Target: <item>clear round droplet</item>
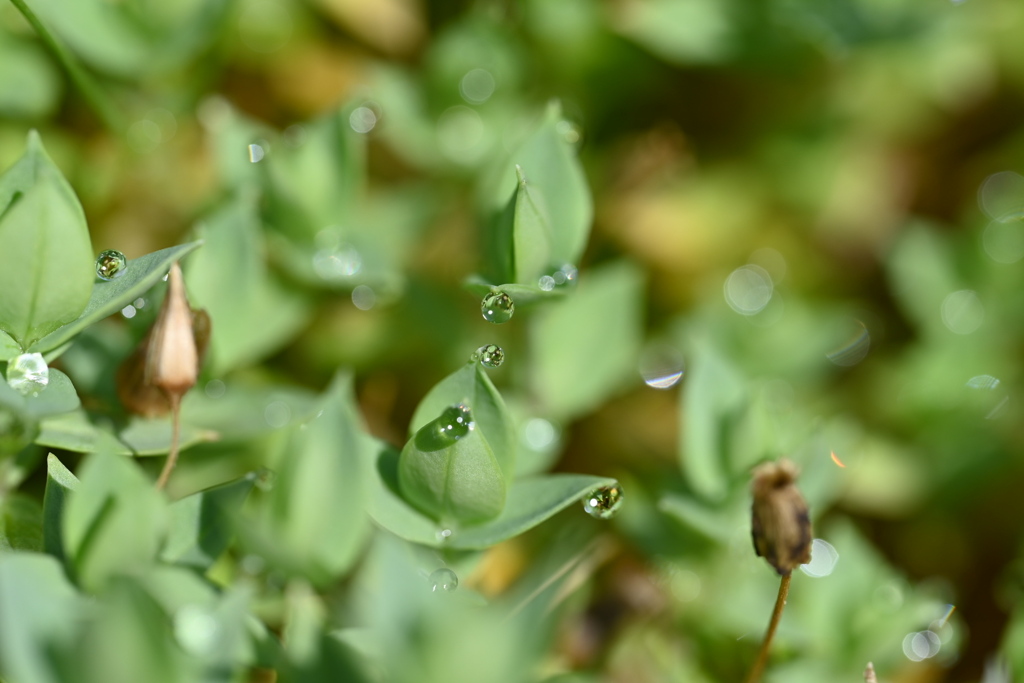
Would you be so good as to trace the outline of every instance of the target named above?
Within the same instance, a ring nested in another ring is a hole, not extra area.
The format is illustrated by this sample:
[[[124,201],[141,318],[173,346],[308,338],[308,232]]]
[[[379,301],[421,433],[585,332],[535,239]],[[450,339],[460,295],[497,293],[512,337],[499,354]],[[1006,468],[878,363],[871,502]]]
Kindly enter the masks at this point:
[[[351,299],[356,308],[365,311],[372,309],[376,305],[377,297],[376,293],[372,288],[367,285],[358,285],[353,290],[351,294]]]
[[[353,276],[359,272],[362,266],[362,255],[353,247],[347,244],[329,248],[320,249],[315,252],[312,260],[314,272],[321,278],[327,281],[340,281]]]
[[[578,144],[582,138],[582,135],[579,127],[571,121],[563,120],[556,123],[556,130],[566,142],[572,145]]]
[[[459,582],[458,578],[455,572],[448,568],[439,568],[430,574],[429,578],[433,592],[451,592],[457,589]]]
[[[811,561],[806,564],[800,565],[801,571],[807,575],[812,577],[819,578],[830,575],[833,571],[839,559],[839,554],[832,545],[821,539],[813,539],[811,549]]]
[[[578,268],[572,264],[564,264],[553,272],[551,276],[555,283],[558,287],[574,285],[578,278]]]
[[[437,430],[437,434],[443,441],[451,443],[467,435],[475,426],[470,408],[463,404],[448,407],[434,423]]]
[[[366,134],[373,130],[377,123],[377,115],[372,108],[365,106],[361,106],[354,109],[349,116],[349,124],[354,131],[361,134]]]
[[[262,145],[253,143],[248,146],[249,159],[251,163],[259,163],[265,156],[265,151]]]
[[[934,657],[939,653],[942,644],[938,634],[929,630],[924,631],[908,633],[903,640],[903,651],[906,657],[912,661],[922,661]]]
[[[124,272],[127,265],[127,260],[124,254],[116,250],[105,250],[99,254],[95,262],[97,276],[104,281],[109,281],[121,276]]]
[[[826,354],[827,359],[838,366],[852,367],[864,359],[870,349],[870,334],[866,326],[861,321],[851,320],[846,326],[842,333],[845,338],[841,344]]]
[[[966,335],[975,332],[984,322],[985,314],[984,307],[974,290],[960,290],[950,293],[943,301],[941,307],[941,318],[946,327],[955,334]]]
[[[481,104],[490,98],[494,91],[496,86],[495,79],[489,71],[479,68],[475,68],[466,73],[460,81],[460,93],[465,101],[471,104]]]
[[[17,356],[9,361],[7,369],[7,382],[11,388],[24,396],[36,396],[47,387],[49,376],[49,369],[41,353],[29,353]]]
[[[504,323],[511,319],[514,313],[515,307],[514,302],[510,296],[503,292],[497,291],[489,294],[484,297],[481,303],[481,311],[484,319],[491,323],[500,324]]]
[[[726,280],[724,287],[724,295],[729,306],[737,313],[747,316],[752,316],[762,311],[768,304],[772,297],[773,291],[772,279],[766,270],[760,266],[748,264],[733,271]]]
[[[539,451],[553,446],[558,438],[558,431],[552,423],[544,418],[535,417],[526,421],[522,430],[522,439],[529,448]]]
[[[226,385],[222,380],[214,379],[205,384],[204,391],[207,396],[212,399],[217,399],[222,397],[226,392]]]
[[[504,352],[501,347],[493,344],[489,344],[481,347],[477,350],[480,363],[485,366],[491,368],[497,368],[504,362],[505,356]]]
[[[589,493],[583,500],[584,510],[593,517],[601,519],[608,519],[614,516],[621,507],[624,497],[621,485],[610,486],[598,488]]]
[[[556,281],[554,277],[550,275],[544,275],[539,278],[538,283],[538,287],[543,291],[553,291],[556,285]]]
[[[292,412],[290,406],[283,401],[275,400],[267,404],[264,410],[264,419],[267,425],[273,429],[278,429],[287,425],[292,420]]]
[[[668,389],[676,385],[682,377],[684,372],[684,363],[681,354],[676,350],[670,347],[655,347],[644,353],[639,364],[639,372],[645,383],[652,388],[661,389]]]
[[[436,531],[435,537],[438,542],[444,542],[448,541],[451,537],[453,533],[451,529],[446,528]]]
[[[1024,255],[1024,211],[1018,211],[992,220],[985,229],[982,238],[983,247],[990,258],[998,263],[1009,264],[1018,262]]]

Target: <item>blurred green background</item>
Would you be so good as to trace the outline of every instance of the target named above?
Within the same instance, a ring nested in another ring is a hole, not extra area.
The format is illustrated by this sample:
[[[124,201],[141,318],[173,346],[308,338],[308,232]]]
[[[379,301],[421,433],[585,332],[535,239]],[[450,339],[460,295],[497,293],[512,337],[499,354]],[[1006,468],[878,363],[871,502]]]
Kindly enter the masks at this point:
[[[388,0],[82,1],[33,0],[30,5],[91,77],[114,113],[113,133],[12,4],[0,3],[0,168],[20,157],[27,129],[36,128],[86,207],[95,249],[117,248],[132,258],[206,233],[216,222],[257,210],[263,227],[252,243],[259,272],[220,272],[219,297],[201,302],[219,324],[253,331],[234,347],[214,350],[206,381],[232,376],[322,390],[338,366],[354,368],[360,409],[373,434],[400,446],[419,399],[482,343],[500,343],[509,359],[492,377],[523,421],[523,441],[543,468],[619,477],[628,496],[622,514],[600,531],[546,645],[542,671],[565,681],[739,680],[767,622],[777,581],[748,545],[746,474],[758,460],[788,456],[801,465],[816,532],[839,556],[828,576],[797,575],[768,681],[858,680],[869,658],[885,681],[1009,681],[1024,675],[1023,433],[1020,396],[1024,325],[1024,5],[1018,0],[536,0],[493,2]],[[576,144],[594,201],[593,232],[578,270],[597,344],[561,348],[566,322],[540,305],[499,328],[487,325],[461,281],[481,267],[479,235],[491,169],[555,98],[560,101],[566,139]],[[560,520],[488,552],[463,583],[494,597],[565,543],[576,521]],[[184,455],[177,494],[222,481],[252,461],[198,449]],[[216,281],[219,258],[208,235],[207,263],[193,267]],[[662,390],[651,383],[682,370],[680,383]],[[259,300],[226,323],[237,301]]]

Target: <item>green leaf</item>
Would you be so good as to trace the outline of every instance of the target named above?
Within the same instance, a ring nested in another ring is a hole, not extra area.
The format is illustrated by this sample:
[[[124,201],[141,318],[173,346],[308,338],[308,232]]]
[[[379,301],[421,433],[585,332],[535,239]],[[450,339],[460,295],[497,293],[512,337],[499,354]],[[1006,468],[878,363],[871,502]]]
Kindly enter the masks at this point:
[[[120,432],[115,433],[112,428],[92,421],[89,414],[82,410],[75,410],[64,414],[43,419],[40,424],[40,433],[34,442],[40,445],[83,453],[104,452],[117,455],[156,456],[165,454],[169,451],[172,428],[169,418],[152,418],[132,417]],[[181,426],[180,445],[182,450],[197,444],[217,440],[218,433],[184,424]]]
[[[47,480],[43,503],[43,546],[45,551],[60,560],[65,562],[64,545],[63,520],[65,504],[70,492],[76,490],[80,481],[52,453],[47,456]]]
[[[72,645],[85,604],[68,581],[60,564],[51,556],[32,553],[14,553],[0,552],[0,604],[4,605],[0,613],[0,676],[5,680],[23,683],[57,683],[66,679],[56,655]]]
[[[476,526],[446,529],[409,505],[398,493],[398,452],[386,446],[379,446],[374,458],[368,512],[377,524],[403,539],[428,546],[465,550],[483,549],[518,535],[540,524],[567,507],[580,501],[595,488],[614,485],[614,479],[586,475],[560,474],[524,478],[511,483],[504,508],[497,518]]]
[[[0,329],[0,362],[8,361],[24,352],[20,345],[8,334]]]
[[[728,487],[727,471],[728,441],[731,430],[745,405],[745,391],[742,379],[726,360],[707,341],[698,341],[695,346],[681,405],[681,421],[684,426],[679,455],[683,473],[692,488],[707,500],[719,500],[726,494]]]
[[[87,305],[78,318],[64,325],[33,344],[29,350],[44,353],[56,348],[69,341],[87,327],[117,312],[136,299],[142,296],[166,275],[171,265],[201,245],[203,243],[197,241],[151,253],[136,259],[129,260],[121,275],[112,280],[95,282]]]
[[[92,251],[84,213],[72,189],[46,154],[36,132],[29,135],[26,154],[0,178],[0,291],[5,293],[0,299],[0,327],[23,347],[28,347],[37,340],[78,316],[86,306],[94,277]]]
[[[216,431],[221,441],[249,439],[264,435],[283,426],[280,422],[269,423],[266,416],[271,409],[290,416],[289,424],[306,419],[315,412],[318,398],[314,393],[306,389],[279,385],[262,385],[240,379],[225,381],[223,394],[211,396],[204,391],[191,391],[184,398],[182,404],[182,422],[186,425]]]
[[[529,285],[510,283],[498,285],[491,284],[478,276],[471,276],[463,282],[464,288],[481,299],[496,290],[508,294],[513,300],[517,308],[530,305],[537,302],[554,300],[564,297],[570,290],[565,287],[559,287],[549,290],[544,290],[535,284]]]
[[[448,409],[433,421],[423,426],[407,443],[400,456],[398,473],[399,489],[405,499],[418,509],[445,526],[478,523],[497,516],[505,505],[507,481],[486,439],[480,430],[471,428],[473,424],[452,424],[457,420],[471,419],[460,407]],[[463,436],[449,436],[453,427],[467,431]]]
[[[582,278],[577,290],[571,296],[538,311],[530,330],[531,352],[536,361],[531,368],[531,381],[534,392],[545,404],[545,413],[563,421],[590,411],[637,376],[636,370],[642,332],[644,274],[634,265],[623,262],[593,270]]]
[[[128,459],[98,452],[86,459],[82,467],[79,486],[69,497],[64,516],[65,551],[79,583],[89,590],[95,590],[107,583],[113,576],[146,570],[156,556],[164,534],[167,512],[163,497],[142,473],[135,462]]]
[[[4,31],[0,36],[0,113],[9,118],[45,119],[51,115],[61,95],[62,81],[59,73],[40,45],[14,36],[12,31]]]
[[[62,372],[53,368],[48,369],[48,383],[36,396],[24,396],[14,390],[4,381],[0,382],[0,406],[4,406],[25,419],[35,421],[51,415],[56,415],[73,411],[81,405],[76,391],[69,378]]]
[[[442,414],[444,410],[454,405],[465,404],[471,409],[476,428],[483,434],[499,465],[506,481],[511,481],[515,471],[516,440],[513,421],[501,395],[494,386],[485,370],[475,361],[471,361],[442,380],[430,390],[417,407],[410,423],[410,436]]]
[[[169,508],[170,518],[167,542],[161,554],[161,559],[206,570],[217,560],[227,547],[232,537],[235,517],[252,488],[254,483],[254,476],[246,476],[237,480],[193,494],[175,502]]]
[[[285,289],[272,278],[263,260],[263,246],[255,194],[241,193],[202,222],[197,232],[207,245],[190,259],[185,278],[194,306],[207,309],[212,322],[209,365],[211,374],[219,376],[234,368],[254,362],[285,344],[306,321],[310,309],[305,300]]]
[[[364,450],[371,445],[362,428],[354,401],[351,375],[338,374],[322,399],[317,416],[305,424],[292,428],[276,466],[277,478],[268,499],[267,520],[272,541],[278,554],[286,554],[315,583],[326,583],[340,576],[355,560],[368,528],[363,503],[365,493]]]
[[[517,181],[515,169],[518,165],[529,174],[529,185],[540,190],[548,201],[547,210],[550,228],[550,260],[555,263],[578,263],[588,240],[593,214],[593,207],[589,189],[572,143],[568,142],[559,128],[563,123],[561,108],[556,101],[549,106],[539,127],[528,136],[513,153],[501,173],[489,186],[489,210],[502,206],[507,196],[507,188]],[[516,278],[516,282],[525,283],[522,279]]]
[[[43,550],[42,510],[38,502],[29,496],[19,493],[13,493],[6,496],[0,503],[0,552],[14,550],[39,551]]]
[[[534,284],[549,266],[552,260],[551,253],[552,231],[546,198],[541,188],[533,184],[524,173],[522,167],[517,164],[516,168],[517,184],[515,194],[515,208],[513,232],[513,263],[514,281],[523,284]]]
[[[279,230],[309,244],[324,226],[338,226],[342,240],[358,226],[353,224],[365,192],[366,158],[366,136],[355,132],[349,122],[351,113],[358,105],[353,103],[333,111],[306,127],[304,143],[296,147],[282,145],[264,162],[270,179],[269,188],[270,219]]]

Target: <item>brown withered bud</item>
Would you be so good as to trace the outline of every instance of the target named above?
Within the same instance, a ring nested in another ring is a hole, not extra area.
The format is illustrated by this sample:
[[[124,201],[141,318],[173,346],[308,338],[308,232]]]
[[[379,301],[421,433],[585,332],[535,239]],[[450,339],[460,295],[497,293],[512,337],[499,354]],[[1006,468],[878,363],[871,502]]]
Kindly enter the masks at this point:
[[[149,332],[136,349],[119,368],[117,376],[118,395],[126,409],[133,413],[149,417],[167,414],[175,403],[195,384],[209,338],[210,322],[206,311],[194,311],[189,307],[180,268],[176,262],[169,272],[167,292],[157,318]]]
[[[798,469],[791,461],[784,459],[775,462],[765,463],[754,469],[752,476],[752,537],[756,554],[765,558],[780,575],[787,575],[800,565],[810,562],[812,532],[807,505],[796,485]]]

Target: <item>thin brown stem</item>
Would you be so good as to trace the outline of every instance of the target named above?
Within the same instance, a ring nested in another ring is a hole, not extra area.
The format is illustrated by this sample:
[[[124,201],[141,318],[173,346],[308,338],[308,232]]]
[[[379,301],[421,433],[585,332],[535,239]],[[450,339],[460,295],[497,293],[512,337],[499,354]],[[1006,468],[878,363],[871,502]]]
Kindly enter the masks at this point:
[[[757,683],[760,679],[766,664],[772,641],[787,600],[791,578],[791,573],[787,573],[782,577],[777,598],[768,628],[754,664],[746,679],[746,683]]]
[[[181,397],[176,394],[169,394],[172,408],[172,434],[170,448],[166,461],[157,482],[156,487],[159,491],[165,488],[171,473],[175,466],[178,458],[180,437],[180,407]]]

